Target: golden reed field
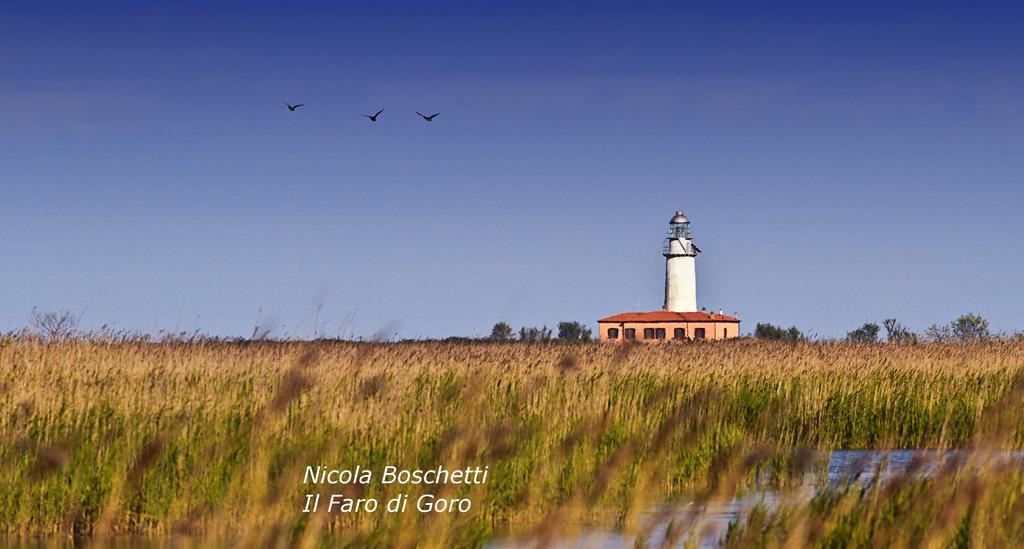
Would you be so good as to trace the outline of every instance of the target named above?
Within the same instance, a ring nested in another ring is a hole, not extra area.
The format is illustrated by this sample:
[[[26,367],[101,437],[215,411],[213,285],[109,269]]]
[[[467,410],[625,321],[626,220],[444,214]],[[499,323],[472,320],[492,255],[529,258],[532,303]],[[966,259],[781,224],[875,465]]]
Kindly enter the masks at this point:
[[[726,501],[758,485],[781,493],[802,488],[808,475],[821,475],[823,451],[860,448],[971,449],[968,463],[942,466],[929,475],[900,475],[869,486],[852,482],[829,485],[794,503],[758,507],[717,541],[726,546],[1010,546],[1024,544],[1024,476],[1018,462],[985,458],[1024,444],[1024,340],[996,340],[966,344],[857,344],[833,342],[778,343],[750,340],[664,346],[575,344],[121,341],[76,340],[48,343],[26,337],[0,340],[0,527],[6,543],[50,541],[86,544],[133,543],[240,546],[477,546],[495,542],[530,543],[569,540],[593,527],[619,532],[640,545],[651,538],[652,516],[663,514],[665,544],[697,540],[703,519],[693,502]],[[381,483],[309,486],[302,481],[308,465],[379,470],[388,465],[411,469],[488,467],[484,484],[398,487]],[[302,513],[306,494],[339,492],[350,498],[388,499],[399,491],[472,501],[468,512]]]

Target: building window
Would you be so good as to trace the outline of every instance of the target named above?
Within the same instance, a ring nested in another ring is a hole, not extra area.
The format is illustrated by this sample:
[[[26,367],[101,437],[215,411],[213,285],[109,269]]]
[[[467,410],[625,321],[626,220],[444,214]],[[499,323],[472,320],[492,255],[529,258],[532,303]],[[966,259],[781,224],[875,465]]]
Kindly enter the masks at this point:
[[[624,334],[625,335],[625,339],[636,339],[636,329],[634,328],[626,328]]]
[[[619,335],[619,329],[617,328],[609,328],[607,331],[607,335],[608,339],[618,339]]]
[[[674,339],[679,340],[687,339],[686,338],[686,332],[685,328],[675,328],[674,331]]]
[[[728,330],[727,328],[723,328],[723,339],[726,338],[728,338]]]
[[[700,340],[706,339],[705,338],[705,329],[703,328],[696,328],[694,331],[694,335],[695,339]]]
[[[654,339],[655,335],[654,337],[655,332],[653,328],[645,328],[643,333],[644,335],[644,339]]]
[[[663,328],[657,328],[655,331],[655,335],[657,339],[662,340],[666,339],[666,330]]]

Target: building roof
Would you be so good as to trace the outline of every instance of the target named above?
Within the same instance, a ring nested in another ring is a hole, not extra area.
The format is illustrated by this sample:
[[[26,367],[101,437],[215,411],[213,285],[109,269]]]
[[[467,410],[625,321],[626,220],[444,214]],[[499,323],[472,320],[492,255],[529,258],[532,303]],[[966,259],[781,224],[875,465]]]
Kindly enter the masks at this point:
[[[620,323],[625,322],[739,322],[738,318],[720,314],[704,312],[684,312],[662,311],[652,311],[650,312],[627,312],[600,319],[599,318],[598,322]]]

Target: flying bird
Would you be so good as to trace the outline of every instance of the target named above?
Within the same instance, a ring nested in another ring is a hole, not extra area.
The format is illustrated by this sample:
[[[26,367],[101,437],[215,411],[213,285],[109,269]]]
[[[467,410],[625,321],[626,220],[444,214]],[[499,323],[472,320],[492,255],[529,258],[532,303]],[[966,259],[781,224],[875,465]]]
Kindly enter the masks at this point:
[[[293,112],[300,107],[302,107],[306,105],[304,104],[300,104],[292,105],[286,102],[287,101],[282,101],[287,107],[289,111]]]
[[[371,122],[375,122],[377,121],[377,117],[383,112],[383,109],[381,109],[371,116],[372,115],[368,115],[364,114],[361,116],[367,117]]]
[[[430,122],[437,116],[442,113],[438,112],[428,116],[416,111],[417,114],[422,117],[425,121]]]

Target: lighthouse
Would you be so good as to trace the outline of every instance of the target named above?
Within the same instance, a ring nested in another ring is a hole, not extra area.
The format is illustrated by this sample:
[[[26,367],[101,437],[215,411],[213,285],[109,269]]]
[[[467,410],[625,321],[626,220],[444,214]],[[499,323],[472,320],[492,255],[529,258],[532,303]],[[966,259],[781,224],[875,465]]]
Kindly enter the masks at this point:
[[[615,343],[642,341],[646,343],[684,342],[708,340],[723,340],[739,337],[740,321],[737,317],[697,309],[695,270],[695,258],[701,251],[693,242],[689,220],[682,211],[676,211],[669,224],[669,231],[662,254],[666,258],[665,297],[662,310],[641,312],[626,312],[599,319],[598,324],[600,342]]]
[[[666,259],[665,290],[663,310],[674,312],[697,312],[696,289],[695,257],[702,251],[693,243],[690,224],[689,220],[682,211],[676,211],[669,223],[669,230],[663,250],[663,255]]]

